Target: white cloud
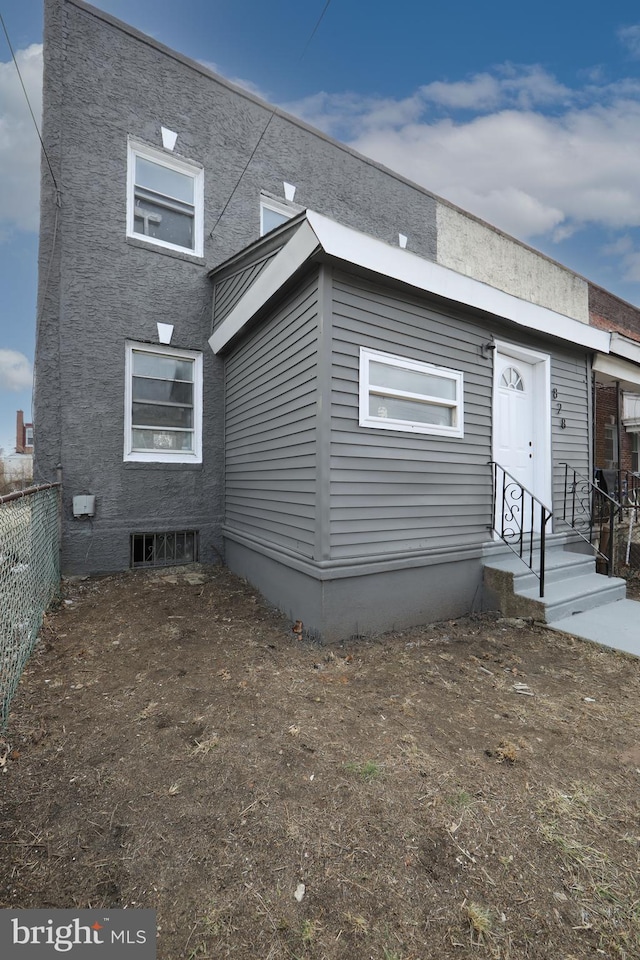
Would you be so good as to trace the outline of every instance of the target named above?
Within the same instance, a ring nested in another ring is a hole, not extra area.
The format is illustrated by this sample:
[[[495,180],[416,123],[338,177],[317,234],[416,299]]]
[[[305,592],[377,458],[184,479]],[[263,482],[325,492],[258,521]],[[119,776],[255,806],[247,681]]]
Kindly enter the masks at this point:
[[[334,138],[348,142],[368,131],[398,129],[409,123],[419,121],[425,107],[425,101],[418,90],[414,95],[400,100],[373,96],[365,97],[349,92],[338,94],[317,93],[301,100],[282,104],[284,110],[300,117],[313,126],[329,134]]]
[[[10,349],[0,349],[0,391],[13,392],[31,388],[33,379],[33,374],[31,364],[28,358],[20,352]]]
[[[627,49],[633,58],[640,58],[640,24],[636,24],[625,27],[619,29],[618,33],[618,37],[621,42]]]
[[[4,225],[3,236],[7,236],[7,227],[28,231],[36,231],[38,226],[40,147],[38,138],[13,61],[0,62],[0,223]],[[33,44],[27,48],[16,52],[16,59],[35,115],[39,124],[42,107],[42,44]]]
[[[634,80],[599,85],[589,78],[589,85],[572,92],[539,66],[517,67],[507,64],[489,73],[479,74],[464,82],[430,84],[398,101],[343,95],[320,94],[287,107],[369,156],[523,240],[546,235],[557,242],[568,237],[587,224],[618,230],[640,227],[640,178],[637,171],[640,152],[640,85]]]
[[[445,82],[434,82],[420,88],[420,94],[425,101],[430,101],[442,107],[453,110],[462,109],[480,111],[494,110],[511,104],[526,110],[536,105],[547,105],[566,101],[572,98],[571,91],[556,81],[554,77],[538,65],[518,67],[508,63],[496,70],[496,75],[485,73],[477,74],[467,81]]]
[[[613,242],[602,247],[601,252],[605,257],[615,258],[618,262],[620,269],[620,273],[623,279],[630,282],[640,282],[640,251],[635,249],[632,237],[627,234],[625,234]]]
[[[224,70],[215,62],[210,60],[200,59],[197,62],[207,69],[216,74],[223,77],[231,83],[244,89],[250,93],[264,100],[268,100],[269,96],[257,85],[251,81],[246,79],[228,76]]]

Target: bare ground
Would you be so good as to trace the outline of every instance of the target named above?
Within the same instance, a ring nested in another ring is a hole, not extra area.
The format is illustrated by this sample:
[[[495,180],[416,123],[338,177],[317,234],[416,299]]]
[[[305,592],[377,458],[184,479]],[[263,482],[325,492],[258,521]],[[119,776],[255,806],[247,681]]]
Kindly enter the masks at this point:
[[[325,647],[302,640],[249,586],[222,568],[185,568],[68,582],[61,608],[50,614],[13,706],[7,742],[0,752],[0,907],[150,907],[158,910],[158,958],[331,958],[402,960],[484,957],[572,960],[640,957],[640,662],[521,621],[486,615]]]

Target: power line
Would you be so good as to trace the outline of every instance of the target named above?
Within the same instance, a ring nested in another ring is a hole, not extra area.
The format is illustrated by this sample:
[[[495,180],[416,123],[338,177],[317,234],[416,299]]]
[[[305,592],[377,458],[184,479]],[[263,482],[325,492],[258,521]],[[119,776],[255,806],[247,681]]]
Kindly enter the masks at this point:
[[[303,58],[328,9],[330,4],[331,0],[326,0],[325,5],[309,37],[304,47],[300,56],[300,61]]]
[[[21,73],[17,61],[4,19],[0,11],[0,22],[2,26],[17,74],[19,78],[32,120],[38,136],[49,170],[56,192],[56,201],[59,205],[59,196],[60,198],[59,188],[48,156],[42,138]]]
[[[245,165],[224,206],[210,232],[209,238],[211,240],[216,229],[238,188],[243,178],[265,135],[270,124],[277,112],[277,108],[274,107],[263,130],[262,131]],[[329,7],[331,0],[326,0],[325,5],[310,35],[307,40],[300,57],[302,59],[321,23]]]
[[[215,231],[227,208],[240,184],[243,177],[257,151],[259,146],[263,139],[272,120],[277,112],[277,108],[273,108],[268,120],[257,141],[242,171],[213,227],[209,235],[210,240],[212,238]]]

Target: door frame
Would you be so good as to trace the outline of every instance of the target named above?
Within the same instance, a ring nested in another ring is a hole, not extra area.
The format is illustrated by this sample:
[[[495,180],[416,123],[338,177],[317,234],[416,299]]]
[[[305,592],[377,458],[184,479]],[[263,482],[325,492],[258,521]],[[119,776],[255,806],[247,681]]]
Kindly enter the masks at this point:
[[[497,377],[498,357],[520,360],[532,365],[534,374],[533,391],[533,428],[534,432],[533,441],[536,454],[534,461],[534,489],[530,491],[536,497],[550,510],[552,509],[552,473],[551,410],[551,379],[550,374],[551,358],[549,354],[504,341],[496,338],[493,363],[492,432],[492,458],[496,462],[496,450],[498,406],[498,386]]]

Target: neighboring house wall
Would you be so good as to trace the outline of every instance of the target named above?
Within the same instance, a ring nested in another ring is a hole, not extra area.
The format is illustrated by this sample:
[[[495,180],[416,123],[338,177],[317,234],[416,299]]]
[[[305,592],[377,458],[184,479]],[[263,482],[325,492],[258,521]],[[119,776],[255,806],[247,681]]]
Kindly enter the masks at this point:
[[[595,468],[614,469],[625,471],[638,471],[640,464],[640,441],[635,423],[633,429],[625,428],[623,407],[625,394],[640,394],[640,374],[637,369],[632,383],[621,379],[616,382],[611,376],[596,375],[594,379],[594,464]],[[640,342],[640,309],[626,302],[597,286],[589,284],[590,313],[592,325],[614,332],[612,340],[612,350],[618,350],[624,344],[629,345],[629,341]],[[616,338],[615,334],[623,335]]]
[[[595,468],[616,469],[631,469],[631,440],[619,423],[618,398],[618,390],[615,385],[596,383],[595,388],[595,403],[596,421],[594,441],[595,454],[594,463]],[[622,462],[619,462],[619,441],[622,445]],[[618,432],[620,428],[622,432],[618,438]]]
[[[589,323],[589,285],[586,280],[540,253],[514,240],[500,231],[450,206],[439,202],[437,210],[438,243],[437,262],[525,300],[541,305],[584,323]]]
[[[18,454],[33,454],[34,447],[33,444],[33,423],[24,423],[24,414],[22,410],[18,410],[16,416],[16,441],[15,452]]]
[[[640,340],[640,309],[630,304],[611,293],[589,282],[589,311],[591,324],[605,330],[623,333],[636,340]]]

